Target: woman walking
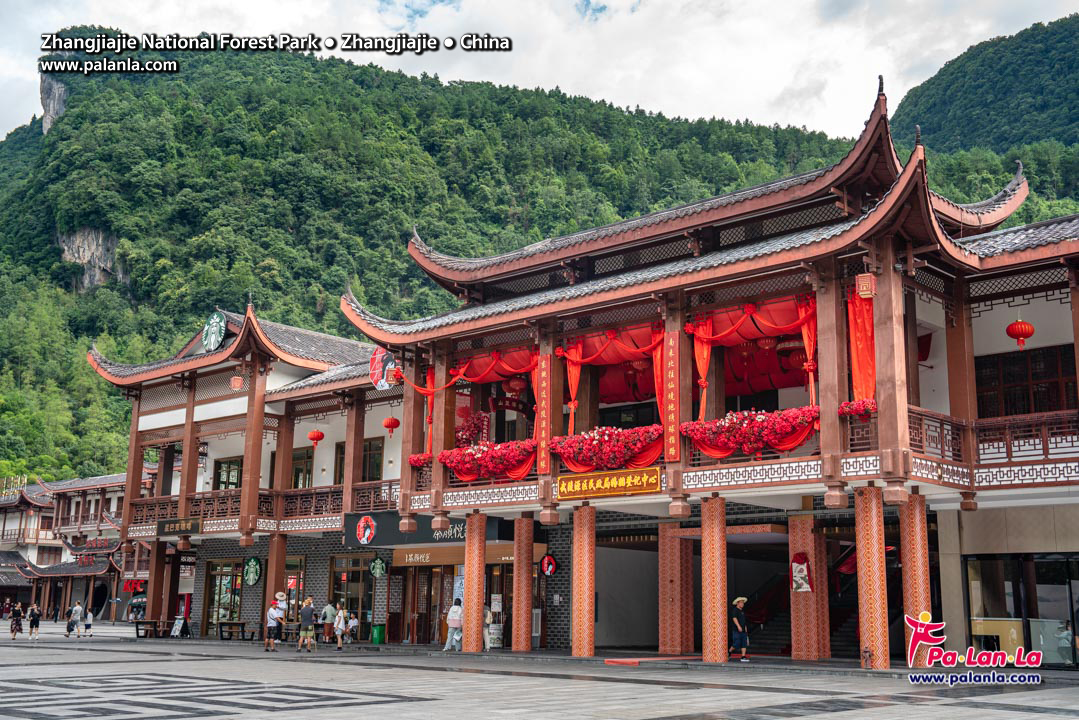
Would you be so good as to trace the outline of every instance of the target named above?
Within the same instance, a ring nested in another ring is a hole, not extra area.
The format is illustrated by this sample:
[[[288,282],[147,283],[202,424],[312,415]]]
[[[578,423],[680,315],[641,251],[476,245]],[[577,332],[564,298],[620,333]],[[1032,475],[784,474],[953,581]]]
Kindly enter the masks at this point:
[[[346,631],[347,623],[348,622],[342,605],[339,601],[336,606],[337,609],[333,627],[336,638],[337,646],[336,651],[343,651],[343,638]]]
[[[462,598],[456,598],[453,605],[448,611],[446,620],[448,626],[446,643],[442,651],[445,652],[455,648],[459,649],[459,639],[461,635],[461,631],[463,615]]]
[[[16,602],[11,612],[11,620],[10,625],[11,639],[15,640],[18,634],[20,634],[23,630],[22,626],[23,612],[21,602]]]
[[[40,609],[35,602],[28,608],[29,629],[28,640],[35,641],[39,639],[39,627],[42,614]]]

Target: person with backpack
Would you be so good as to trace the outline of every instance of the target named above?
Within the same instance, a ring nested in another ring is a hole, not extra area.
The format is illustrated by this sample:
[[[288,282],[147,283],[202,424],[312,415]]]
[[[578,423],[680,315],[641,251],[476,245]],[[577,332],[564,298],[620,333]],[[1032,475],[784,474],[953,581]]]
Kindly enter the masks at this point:
[[[72,631],[76,632],[77,639],[81,639],[81,624],[83,616],[83,610],[80,601],[76,601],[73,607],[69,610],[68,617],[67,631],[65,633],[65,637],[69,637]]]
[[[460,640],[462,636],[462,629],[463,610],[461,598],[455,598],[454,603],[448,611],[446,621],[448,626],[446,643],[442,651],[445,652],[455,648],[460,649]]]

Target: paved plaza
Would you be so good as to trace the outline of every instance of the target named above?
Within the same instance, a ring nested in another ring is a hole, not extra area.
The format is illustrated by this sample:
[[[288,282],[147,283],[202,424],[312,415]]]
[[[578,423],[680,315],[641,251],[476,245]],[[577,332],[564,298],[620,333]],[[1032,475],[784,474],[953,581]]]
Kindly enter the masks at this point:
[[[695,720],[770,720],[784,718],[964,719],[1079,718],[1079,686],[1060,684],[1015,688],[914,688],[902,677],[799,671],[761,663],[717,668],[668,668],[648,663],[633,668],[570,660],[414,655],[402,653],[319,650],[311,654],[283,650],[271,655],[250,644],[131,641],[114,631],[90,640],[63,640],[62,633],[46,627],[49,635],[38,644],[0,640],[0,654],[5,670],[0,681],[0,718],[26,720],[93,718],[117,719],[260,718],[277,715],[292,718],[394,718],[563,718]]]

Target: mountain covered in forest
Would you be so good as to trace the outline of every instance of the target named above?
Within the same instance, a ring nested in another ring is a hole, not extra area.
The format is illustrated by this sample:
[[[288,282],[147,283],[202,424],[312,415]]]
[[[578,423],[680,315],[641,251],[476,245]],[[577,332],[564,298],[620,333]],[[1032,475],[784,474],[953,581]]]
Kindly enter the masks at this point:
[[[1051,139],[1068,146],[1079,142],[1079,13],[1052,22],[1036,24],[1014,35],[994,38],[977,44],[947,63],[933,76],[908,92],[896,110],[893,120],[893,129],[897,137],[907,142],[913,142],[916,124],[920,124],[923,141],[928,148],[944,152],[983,147],[1002,153],[1015,146]]]
[[[13,131],[0,145],[0,476],[26,473],[52,479],[122,470],[126,456],[128,403],[89,369],[84,353],[93,342],[110,358],[136,363],[174,353],[215,306],[240,309],[251,295],[262,318],[355,337],[337,308],[337,298],[350,283],[362,303],[388,317],[412,317],[449,310],[456,302],[416,270],[405,249],[413,227],[437,250],[466,257],[502,252],[541,239],[704,198],[829,164],[846,154],[854,139],[746,121],[672,118],[565,93],[407,75],[336,59],[284,53],[161,53],[137,53],[138,58],[177,59],[180,72],[160,75],[49,75],[41,83],[45,115]],[[984,199],[1005,185],[1022,159],[1033,193],[1012,224],[1079,212],[1079,146],[1033,140],[998,151],[977,149],[930,156],[930,179],[936,189],[960,203]],[[870,112],[876,80],[867,78],[865,113]],[[97,33],[101,28],[77,28],[72,33]]]

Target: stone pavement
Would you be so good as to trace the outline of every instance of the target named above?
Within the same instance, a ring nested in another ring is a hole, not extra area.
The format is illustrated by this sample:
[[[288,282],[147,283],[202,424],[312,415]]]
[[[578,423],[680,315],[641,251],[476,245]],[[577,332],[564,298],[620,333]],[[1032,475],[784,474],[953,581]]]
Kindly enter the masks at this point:
[[[25,640],[0,639],[0,718],[27,720],[102,718],[109,720],[272,717],[333,719],[380,718],[577,718],[633,720],[775,720],[781,718],[908,720],[1039,718],[1079,718],[1079,681],[1073,673],[1059,675],[1070,683],[1009,687],[913,687],[905,677],[827,672],[758,664],[682,668],[656,666],[616,667],[547,657],[540,660],[468,656],[320,650],[311,654],[282,649],[273,655],[247,643],[130,642],[116,636],[64,641],[61,629],[34,646]]]

